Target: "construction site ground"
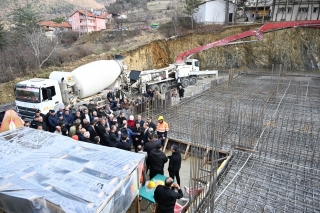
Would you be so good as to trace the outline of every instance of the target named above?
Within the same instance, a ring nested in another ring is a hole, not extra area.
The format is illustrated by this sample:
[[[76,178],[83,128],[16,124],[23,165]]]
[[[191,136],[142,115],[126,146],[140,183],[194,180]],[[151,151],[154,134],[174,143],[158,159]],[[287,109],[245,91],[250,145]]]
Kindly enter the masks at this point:
[[[319,76],[314,74],[274,75],[267,73],[241,73],[235,78],[228,76],[229,81],[219,85],[214,84],[207,90],[179,102],[176,106],[154,113],[154,117],[161,113],[170,125],[170,137],[177,142],[181,141],[179,147],[183,152],[187,150],[188,143],[193,147],[188,151],[192,156],[184,160],[181,168],[182,186],[191,184],[199,179],[210,181],[210,190],[202,194],[202,198],[195,201],[190,208],[197,209],[197,212],[320,212],[319,169],[319,135],[320,130],[319,117],[320,90],[319,83]],[[220,150],[233,156],[223,169],[225,172],[217,179],[213,179],[217,170],[218,163],[209,165],[203,163],[206,156],[211,156],[212,162],[217,162],[217,159],[225,158],[218,155],[214,156],[213,152],[207,150]],[[145,205],[142,200],[141,205]],[[209,178],[205,178],[209,174]]]

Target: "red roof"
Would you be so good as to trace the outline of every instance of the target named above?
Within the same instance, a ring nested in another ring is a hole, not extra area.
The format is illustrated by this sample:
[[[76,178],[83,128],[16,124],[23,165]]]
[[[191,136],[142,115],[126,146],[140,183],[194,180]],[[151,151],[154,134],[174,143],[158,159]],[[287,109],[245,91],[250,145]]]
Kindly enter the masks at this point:
[[[56,27],[57,29],[57,27],[64,28],[72,28],[72,26],[67,22],[58,23],[51,21],[45,21],[37,23],[41,26],[42,26]]]
[[[89,17],[100,18],[100,19],[104,19],[108,18],[108,15],[110,14],[106,14],[96,15],[93,13],[88,11],[82,10],[78,10],[76,11],[69,16],[69,17],[76,13],[77,12],[78,12]]]

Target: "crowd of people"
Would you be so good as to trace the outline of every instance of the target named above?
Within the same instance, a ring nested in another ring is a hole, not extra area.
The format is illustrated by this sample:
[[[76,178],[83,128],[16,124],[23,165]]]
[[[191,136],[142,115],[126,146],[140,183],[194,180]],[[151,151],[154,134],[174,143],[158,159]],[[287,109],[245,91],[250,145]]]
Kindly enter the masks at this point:
[[[164,165],[168,160],[167,156],[161,151],[169,130],[169,125],[164,120],[163,116],[159,116],[155,124],[151,116],[147,117],[145,122],[140,114],[127,116],[131,105],[125,97],[125,95],[120,88],[115,94],[111,89],[107,96],[109,101],[104,107],[100,107],[92,101],[85,107],[80,104],[77,109],[73,114],[69,107],[60,108],[56,111],[51,109],[45,116],[40,110],[36,110],[33,120],[30,122],[26,121],[24,126],[44,131],[48,131],[56,134],[60,134],[77,140],[121,149],[131,151],[133,148],[135,152],[144,153],[147,157],[147,167],[150,171],[150,180],[157,174],[163,174]],[[180,183],[179,172],[181,162],[181,158],[176,160],[174,153],[178,151],[176,147],[172,147],[173,155],[168,157],[174,159],[169,164],[170,176],[177,178],[177,182]],[[134,104],[141,104],[144,98],[152,97],[153,91],[151,90],[142,96],[138,96]],[[180,161],[180,164],[172,166],[174,161]]]
[[[130,102],[126,98],[120,87],[115,94],[111,89],[107,95],[108,102],[104,107],[100,107],[92,101],[85,107],[80,104],[77,109],[73,114],[69,107],[60,108],[56,111],[51,109],[45,116],[40,110],[36,111],[32,122],[25,121],[25,126],[43,131],[48,131],[55,134],[60,134],[74,139],[75,140],[131,151],[133,150],[138,153],[144,154],[146,158],[146,165],[144,174],[149,173],[150,180],[158,174],[164,174],[164,166],[169,160],[168,170],[170,178],[165,185],[169,187],[178,188],[179,195],[175,196],[181,197],[179,170],[181,166],[181,155],[178,150],[178,146],[172,145],[171,148],[172,155],[168,156],[162,151],[165,140],[168,136],[169,126],[164,120],[164,116],[159,116],[156,123],[153,122],[153,118],[149,115],[144,122],[140,114],[134,115],[130,114],[132,107],[140,105],[144,100],[154,97],[154,92],[150,90]],[[180,86],[177,95],[176,91],[171,91],[172,98],[179,94],[179,98],[183,98],[184,89]],[[171,194],[164,187],[160,193]],[[160,194],[157,198],[161,204],[161,200],[166,200],[166,196],[162,199]],[[172,180],[176,177],[176,183],[172,185]],[[144,176],[144,182],[148,179]]]

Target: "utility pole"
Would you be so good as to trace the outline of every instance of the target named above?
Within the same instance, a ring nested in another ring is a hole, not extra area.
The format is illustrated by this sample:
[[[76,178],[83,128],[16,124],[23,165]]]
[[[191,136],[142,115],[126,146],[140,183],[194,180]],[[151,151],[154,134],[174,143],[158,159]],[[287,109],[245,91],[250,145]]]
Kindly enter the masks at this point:
[[[173,21],[175,30],[175,35],[177,35],[177,25],[176,27],[177,23],[177,0],[174,0],[175,4],[175,16]]]
[[[87,12],[85,11],[86,22],[87,34],[89,33],[88,25],[88,21]]]

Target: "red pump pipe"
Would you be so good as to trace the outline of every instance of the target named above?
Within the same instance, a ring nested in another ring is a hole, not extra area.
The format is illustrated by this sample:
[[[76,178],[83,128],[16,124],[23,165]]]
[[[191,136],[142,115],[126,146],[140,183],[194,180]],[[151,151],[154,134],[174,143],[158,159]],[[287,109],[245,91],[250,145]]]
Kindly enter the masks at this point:
[[[198,52],[209,49],[213,47],[221,46],[225,46],[229,44],[231,42],[240,39],[252,36],[256,36],[258,40],[262,40],[263,38],[263,33],[275,30],[298,27],[303,27],[320,28],[320,20],[312,20],[306,21],[308,20],[304,21],[300,21],[280,22],[274,22],[265,24],[258,29],[256,30],[251,30],[247,31],[219,40],[215,42],[191,49],[184,52],[179,53],[177,57],[176,58],[175,63],[183,63],[185,58],[187,58]]]

